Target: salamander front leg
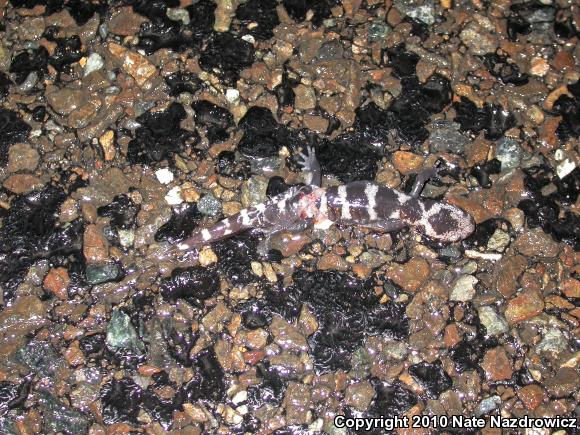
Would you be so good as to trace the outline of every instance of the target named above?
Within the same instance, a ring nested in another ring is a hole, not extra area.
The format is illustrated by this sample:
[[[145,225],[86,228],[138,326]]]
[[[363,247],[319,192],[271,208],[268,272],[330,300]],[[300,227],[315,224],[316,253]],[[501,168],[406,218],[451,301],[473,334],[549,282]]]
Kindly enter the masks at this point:
[[[272,238],[276,235],[282,232],[289,232],[294,233],[304,231],[309,227],[308,222],[304,221],[298,221],[294,222],[281,223],[276,225],[268,229],[263,229],[263,239],[259,244],[257,248],[257,253],[262,257],[267,257],[268,253],[271,249],[272,242]]]
[[[305,182],[310,185],[320,187],[321,185],[322,178],[320,165],[315,155],[315,151],[313,147],[308,146],[305,154],[301,152],[299,155],[303,161],[297,161],[302,167],[305,174]]]
[[[411,191],[409,195],[416,198],[419,197],[427,181],[432,178],[437,176],[440,170],[442,169],[440,160],[438,160],[433,167],[425,169],[418,173],[417,175]]]

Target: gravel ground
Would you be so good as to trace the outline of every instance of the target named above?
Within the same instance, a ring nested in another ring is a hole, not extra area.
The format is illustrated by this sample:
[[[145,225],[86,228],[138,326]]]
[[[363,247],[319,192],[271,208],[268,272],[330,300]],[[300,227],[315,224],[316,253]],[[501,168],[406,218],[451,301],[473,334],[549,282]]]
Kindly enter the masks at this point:
[[[422,0],[180,0],[5,0],[0,2],[0,309],[0,434],[249,433],[356,433],[334,425],[333,417],[430,416],[577,417],[579,383],[580,168],[580,8],[574,0],[542,0],[538,2]],[[460,243],[440,246],[407,229],[386,235],[353,226],[278,235],[266,259],[256,253],[260,235],[249,231],[179,258],[170,247],[193,231],[301,182],[296,157],[308,144],[316,148],[328,186],[367,179],[408,192],[416,172],[442,158],[447,170],[426,186],[422,196],[445,200],[467,210],[478,223],[474,234]],[[414,433],[444,433],[433,424]],[[579,433],[559,426],[557,434]],[[483,433],[501,433],[489,426]]]

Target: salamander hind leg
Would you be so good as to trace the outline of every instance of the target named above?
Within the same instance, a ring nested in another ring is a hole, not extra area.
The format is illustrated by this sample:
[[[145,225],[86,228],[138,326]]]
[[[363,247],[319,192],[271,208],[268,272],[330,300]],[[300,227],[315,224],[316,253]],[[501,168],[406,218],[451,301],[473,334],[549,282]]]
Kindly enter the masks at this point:
[[[321,186],[322,177],[321,172],[320,165],[316,157],[314,148],[308,145],[306,152],[306,154],[301,152],[300,151],[299,156],[302,160],[297,162],[302,166],[305,176],[305,180],[307,184],[319,187]]]

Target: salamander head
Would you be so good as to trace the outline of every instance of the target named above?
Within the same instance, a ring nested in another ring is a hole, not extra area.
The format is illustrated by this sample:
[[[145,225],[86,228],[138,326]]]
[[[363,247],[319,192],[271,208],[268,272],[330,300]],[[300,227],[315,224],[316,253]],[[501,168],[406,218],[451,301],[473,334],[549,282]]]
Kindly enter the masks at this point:
[[[444,242],[456,242],[464,239],[473,233],[475,226],[473,218],[466,212],[460,208],[447,203],[435,201],[426,201],[424,214],[421,218],[418,224],[424,229],[424,233],[432,239]]]

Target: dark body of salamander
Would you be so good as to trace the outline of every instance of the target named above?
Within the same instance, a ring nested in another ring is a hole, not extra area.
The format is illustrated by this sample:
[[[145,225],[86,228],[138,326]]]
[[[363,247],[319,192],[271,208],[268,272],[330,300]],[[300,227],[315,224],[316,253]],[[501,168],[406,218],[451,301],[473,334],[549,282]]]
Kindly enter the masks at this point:
[[[317,228],[326,229],[334,224],[363,226],[385,232],[398,230],[406,226],[412,227],[434,240],[445,242],[456,242],[469,236],[474,231],[474,223],[472,217],[460,208],[444,202],[420,198],[420,193],[425,182],[436,173],[436,169],[427,170],[418,175],[411,193],[407,194],[369,181],[358,181],[343,185],[324,188],[320,187],[321,178],[320,169],[311,149],[308,155],[302,155],[304,168],[310,185],[296,186],[284,193],[254,207],[242,210],[239,214],[223,220],[212,227],[196,230],[192,236],[178,245],[179,249],[186,250],[201,246],[224,238],[250,228],[262,229],[266,237],[259,250],[263,253],[268,251],[270,238],[275,234],[284,231],[299,232],[311,226]]]

